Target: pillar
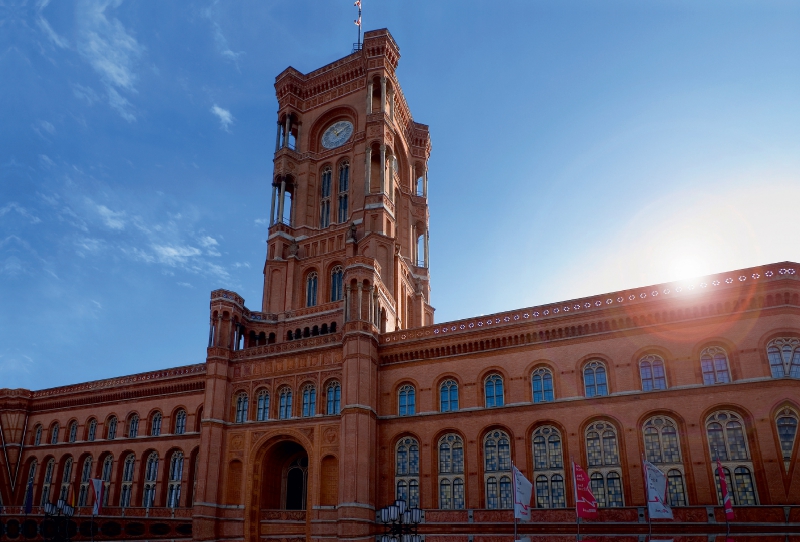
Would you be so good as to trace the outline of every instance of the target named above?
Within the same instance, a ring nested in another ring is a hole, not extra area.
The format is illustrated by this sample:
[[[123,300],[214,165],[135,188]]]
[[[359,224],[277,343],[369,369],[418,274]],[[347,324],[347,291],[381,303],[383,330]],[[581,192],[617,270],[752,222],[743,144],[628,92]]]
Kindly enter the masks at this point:
[[[272,189],[271,206],[269,224],[271,227],[275,222],[275,208],[277,193],[277,187],[273,182]]]
[[[386,96],[386,76],[382,77],[381,78],[381,113],[385,112]]]
[[[349,296],[350,289],[350,285],[348,284],[344,286],[343,298],[344,300],[344,315],[343,317],[345,322],[349,321],[350,311],[350,294]]]
[[[285,190],[286,186],[285,175],[281,179],[280,194],[279,192],[278,213],[277,221],[282,223],[283,221],[284,204],[285,196]]]
[[[370,285],[369,289],[368,298],[368,319],[372,323],[374,315],[374,285]]]
[[[365,160],[366,164],[365,171],[365,194],[370,194],[371,172],[371,154],[372,150],[370,145],[366,149],[366,156]]]
[[[395,93],[393,88],[389,94],[390,106],[390,116],[391,120],[394,120],[395,110],[395,106],[394,95]]]
[[[285,121],[285,125],[283,145],[284,148],[288,148],[289,142],[289,136],[291,128],[291,115],[287,113]]]
[[[429,233],[426,229],[426,231],[424,235],[424,258],[425,268],[430,268],[429,263]]]
[[[372,104],[373,84],[371,80],[370,81],[367,86],[367,103],[366,108],[367,114],[371,114],[372,112]]]
[[[393,155],[390,155],[389,164],[389,177],[387,191],[390,201],[394,201],[394,165],[395,161]]]
[[[357,320],[362,320],[362,316],[363,294],[363,285],[359,280],[357,287]]]
[[[300,132],[302,124],[298,122],[297,127],[297,132],[295,150],[296,152],[300,152]]]
[[[282,127],[280,121],[276,122],[277,126],[276,142],[275,153],[276,151],[277,153],[281,146],[281,131]]]
[[[380,182],[380,191],[382,195],[386,193],[386,145],[382,144],[380,147],[380,169],[381,173]]]
[[[423,172],[423,197],[427,198],[428,180],[427,174],[427,170],[426,168]]]

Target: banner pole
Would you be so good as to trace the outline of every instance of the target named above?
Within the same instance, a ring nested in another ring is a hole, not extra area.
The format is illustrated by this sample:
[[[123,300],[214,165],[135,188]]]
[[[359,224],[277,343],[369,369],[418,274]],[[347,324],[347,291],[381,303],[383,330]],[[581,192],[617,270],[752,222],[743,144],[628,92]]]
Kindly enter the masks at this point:
[[[647,518],[648,524],[648,538],[652,537],[652,523],[650,514],[649,509],[649,483],[647,475],[647,469],[645,465],[645,458],[644,454],[641,455],[643,478],[645,501],[645,513]]]
[[[512,466],[512,491],[514,502],[514,504],[512,508],[513,512],[514,526],[514,541],[517,542],[517,507],[516,502],[517,498],[516,483],[516,477],[515,466],[512,460],[511,464]]]
[[[577,540],[580,541],[581,540],[580,527],[580,519],[578,511],[578,503],[577,484],[576,477],[574,460],[571,455],[570,460],[572,469],[573,487],[576,514],[577,536]]]

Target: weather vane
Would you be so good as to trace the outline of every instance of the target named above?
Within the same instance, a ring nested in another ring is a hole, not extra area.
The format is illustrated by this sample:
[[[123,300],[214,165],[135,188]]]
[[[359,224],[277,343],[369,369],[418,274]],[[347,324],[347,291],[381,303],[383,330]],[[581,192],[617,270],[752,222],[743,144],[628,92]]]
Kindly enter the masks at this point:
[[[354,44],[353,51],[361,50],[361,38],[362,16],[362,11],[361,0],[355,0],[354,6],[358,8],[358,18],[353,22],[358,28],[358,40],[356,44]]]

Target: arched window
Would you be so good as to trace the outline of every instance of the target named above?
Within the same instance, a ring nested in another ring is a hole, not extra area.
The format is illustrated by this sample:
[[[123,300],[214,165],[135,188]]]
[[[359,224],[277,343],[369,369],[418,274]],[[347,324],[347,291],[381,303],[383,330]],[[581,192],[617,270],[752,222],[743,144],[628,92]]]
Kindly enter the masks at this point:
[[[183,469],[184,457],[182,451],[178,451],[173,454],[170,463],[170,467],[168,487],[167,504],[168,508],[175,508],[179,507],[181,491],[181,486]]]
[[[96,433],[97,423],[96,419],[92,418],[89,422],[88,427],[88,432],[87,439],[90,443],[94,441],[96,437]]]
[[[621,467],[616,428],[608,422],[599,421],[591,424],[587,427],[585,435],[590,482],[593,493],[600,507],[620,507],[624,506],[621,481]]]
[[[411,384],[406,384],[401,387],[398,393],[398,399],[399,405],[398,412],[399,416],[409,416],[415,414],[415,389]]]
[[[647,420],[643,426],[643,434],[646,458],[649,462],[654,464],[663,472],[667,474],[668,488],[668,501],[671,506],[687,506],[688,503],[684,483],[684,467],[682,463],[680,446],[677,425],[671,418],[663,416],[656,416]]]
[[[604,363],[598,360],[594,360],[586,364],[583,370],[585,393],[586,397],[604,396],[608,395],[608,390],[606,368]]]
[[[25,494],[23,502],[26,503],[28,502],[28,492],[34,492],[33,483],[34,483],[37,466],[38,464],[36,459],[33,459],[30,465],[29,470],[27,481]],[[33,503],[33,495],[31,495],[31,503]]]
[[[46,503],[50,502],[49,498],[52,484],[55,467],[55,459],[51,458],[46,465],[42,488],[42,497],[40,502],[40,506],[44,506]]]
[[[337,415],[340,413],[341,405],[341,386],[339,382],[335,381],[329,383],[327,389],[327,415]]]
[[[243,423],[247,420],[248,406],[249,402],[247,393],[242,392],[237,395],[236,404],[235,423]]]
[[[312,384],[308,384],[303,387],[302,394],[302,398],[303,402],[302,407],[302,417],[313,417],[316,413],[316,387]]]
[[[345,161],[340,164],[339,169],[339,175],[338,188],[339,192],[338,203],[338,222],[343,223],[347,221],[348,217],[348,202],[349,180],[349,162]]]
[[[73,461],[72,457],[68,457],[65,461],[63,470],[62,481],[61,489],[59,495],[59,499],[66,500],[68,496],[71,483],[71,477],[72,473]]]
[[[464,480],[464,459],[463,442],[460,436],[453,434],[446,434],[439,441],[439,509],[465,509]]]
[[[554,401],[553,379],[551,371],[543,366],[533,371],[531,378],[532,386],[532,395],[534,404],[535,403]]]
[[[496,430],[488,433],[484,438],[484,472],[487,508],[494,509],[504,509],[511,508],[512,503],[511,494],[511,477],[510,440],[507,434],[502,431]]]
[[[317,302],[317,295],[318,277],[316,272],[312,272],[308,274],[306,282],[306,306],[309,307],[316,306]]]
[[[147,460],[145,470],[145,480],[142,501],[142,506],[146,508],[155,506],[156,484],[159,458],[157,452],[151,452]]]
[[[562,442],[561,434],[554,426],[543,426],[536,429],[533,434],[532,442],[534,462],[534,474],[536,501],[536,506],[540,508],[566,508],[566,501],[564,481],[565,477]]]
[[[640,360],[639,365],[642,391],[664,390],[667,388],[666,383],[666,378],[664,364],[664,360],[659,356],[651,354],[644,357]]]
[[[441,384],[440,389],[440,412],[453,412],[458,411],[459,407],[458,390],[458,386],[454,379],[448,379]]]
[[[503,406],[504,404],[504,399],[503,380],[501,375],[497,374],[490,374],[485,380],[484,386],[485,390],[485,402],[487,408]]]
[[[419,507],[419,447],[418,442],[413,438],[407,437],[400,440],[397,444],[395,458],[396,469],[395,476],[396,498],[401,499],[406,501],[409,507]]]
[[[117,426],[117,419],[114,415],[108,420],[107,439],[112,440],[116,438]]]
[[[332,173],[330,167],[326,167],[322,172],[321,177],[321,199],[320,222],[320,227],[325,228],[330,225],[331,187],[331,179]]]
[[[68,440],[70,443],[74,443],[76,441],[77,437],[78,426],[77,421],[74,421],[70,423]]]
[[[125,508],[129,507],[131,504],[132,489],[135,461],[135,457],[133,454],[129,454],[126,458],[123,465],[123,471],[120,495],[120,507]]]
[[[162,420],[162,415],[160,412],[156,412],[153,416],[151,426],[151,430],[150,432],[151,436],[160,436],[161,432]]]
[[[798,414],[793,410],[787,407],[781,410],[776,418],[776,426],[780,444],[783,459],[786,472],[788,473],[794,449],[798,426]]]
[[[134,438],[138,436],[139,417],[137,414],[133,414],[129,419],[128,428],[128,438]]]
[[[704,385],[710,385],[718,383],[727,383],[731,381],[727,355],[724,349],[715,346],[704,349],[701,353],[701,364]]]
[[[796,338],[776,338],[768,344],[767,350],[772,376],[776,378],[787,376],[794,378],[800,378],[800,339]]]
[[[35,430],[34,445],[34,446],[38,446],[41,444],[42,430],[42,426],[38,423]]]
[[[706,428],[711,457],[714,467],[719,503],[723,504],[716,466],[717,458],[722,464],[729,490],[731,494],[735,505],[758,505],[756,491],[752,474],[753,466],[746,437],[743,420],[738,414],[728,411],[717,411],[706,419]],[[734,474],[731,485],[730,473]]]
[[[78,507],[86,506],[88,500],[89,488],[89,484],[91,476],[92,458],[93,457],[89,456],[84,459],[83,466],[81,473],[78,501]]]
[[[102,505],[107,506],[109,498],[110,490],[111,477],[113,465],[113,456],[109,455],[104,459],[102,469],[101,478],[104,487],[103,494],[103,500]]]
[[[257,400],[257,421],[263,421],[268,420],[269,416],[269,394],[267,390],[262,390],[258,393]]]
[[[175,423],[175,434],[184,434],[186,430],[186,411],[181,409],[177,412]]]
[[[279,396],[279,419],[289,419],[292,415],[292,392],[290,388],[285,387],[280,390]]]
[[[54,423],[51,429],[50,440],[50,444],[56,444],[58,443],[59,431],[59,425],[57,421],[56,423]]]
[[[341,300],[343,297],[343,268],[340,266],[335,266],[331,272],[331,300],[332,302]],[[324,329],[328,326],[323,325]]]

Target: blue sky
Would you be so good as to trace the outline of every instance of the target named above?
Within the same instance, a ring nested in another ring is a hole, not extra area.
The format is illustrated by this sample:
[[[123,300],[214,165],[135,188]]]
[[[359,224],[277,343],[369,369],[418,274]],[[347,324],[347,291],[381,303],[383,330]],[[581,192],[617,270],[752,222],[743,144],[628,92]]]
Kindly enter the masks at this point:
[[[433,143],[430,171],[432,299],[438,322],[781,260],[800,261],[797,209],[800,198],[800,3],[762,1],[545,1],[497,2],[364,0],[365,28],[389,28],[401,48],[399,78],[415,119],[430,125]],[[0,1],[0,362],[0,387],[40,388],[205,361],[209,291],[221,287],[238,291],[252,309],[260,307],[275,118],[274,77],[289,64],[306,73],[349,53],[356,34],[352,1],[233,2]]]

